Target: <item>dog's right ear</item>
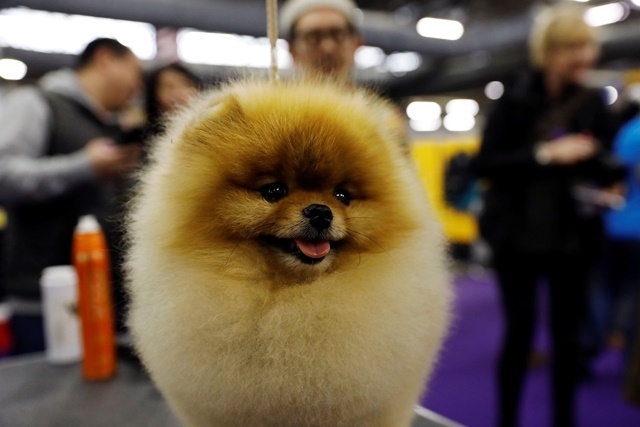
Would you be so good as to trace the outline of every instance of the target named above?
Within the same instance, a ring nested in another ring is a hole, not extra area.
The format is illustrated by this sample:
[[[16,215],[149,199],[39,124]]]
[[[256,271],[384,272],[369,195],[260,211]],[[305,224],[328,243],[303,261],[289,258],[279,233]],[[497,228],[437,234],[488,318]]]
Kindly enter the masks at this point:
[[[195,114],[185,123],[181,135],[180,140],[184,141],[184,147],[210,146],[214,140],[216,144],[223,144],[233,133],[235,128],[245,120],[245,114],[239,100],[235,94],[221,93],[204,100],[192,110]]]
[[[241,105],[236,96],[232,94],[225,94],[213,99],[200,115],[199,120],[239,121],[244,119],[244,113]]]

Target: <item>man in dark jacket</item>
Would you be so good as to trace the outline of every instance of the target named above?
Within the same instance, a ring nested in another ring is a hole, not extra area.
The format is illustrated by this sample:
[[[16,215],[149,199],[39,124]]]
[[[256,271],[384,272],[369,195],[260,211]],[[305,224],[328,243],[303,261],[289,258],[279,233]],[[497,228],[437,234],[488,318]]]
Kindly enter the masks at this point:
[[[42,350],[44,346],[39,281],[42,270],[47,266],[71,264],[71,246],[74,227],[80,215],[92,214],[101,219],[111,245],[113,223],[107,220],[117,213],[116,182],[136,165],[140,149],[134,145],[116,145],[120,133],[117,114],[140,87],[140,62],[129,48],[112,39],[96,39],[81,53],[77,70],[60,70],[44,76],[37,85],[18,88],[8,95],[0,119],[0,201],[8,210],[8,226],[6,240],[6,297],[13,313],[11,324],[17,354]]]

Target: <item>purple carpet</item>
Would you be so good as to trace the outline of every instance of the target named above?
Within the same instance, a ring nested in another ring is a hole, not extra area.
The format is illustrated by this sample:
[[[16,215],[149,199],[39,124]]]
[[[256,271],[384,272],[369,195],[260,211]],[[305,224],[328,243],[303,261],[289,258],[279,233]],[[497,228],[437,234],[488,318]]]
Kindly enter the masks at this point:
[[[496,420],[497,389],[494,375],[501,335],[501,316],[496,287],[490,274],[485,273],[475,276],[465,275],[457,278],[455,284],[457,297],[454,324],[442,352],[439,364],[435,370],[426,395],[422,402],[423,406],[468,427],[494,427]],[[640,427],[640,408],[625,403],[622,393],[623,374],[622,355],[619,351],[609,350],[597,359],[594,366],[594,379],[581,386],[578,399],[578,418],[580,427]],[[550,425],[550,386],[549,369],[547,365],[530,371],[526,380],[521,411],[522,427],[545,427]],[[536,348],[547,350],[546,315],[540,315]],[[544,311],[543,303],[540,311]]]

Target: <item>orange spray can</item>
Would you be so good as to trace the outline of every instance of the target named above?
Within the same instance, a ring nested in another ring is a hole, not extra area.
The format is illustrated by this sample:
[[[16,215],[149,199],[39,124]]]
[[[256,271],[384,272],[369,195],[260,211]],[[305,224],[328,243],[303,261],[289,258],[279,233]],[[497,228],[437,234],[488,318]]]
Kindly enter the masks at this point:
[[[110,269],[110,262],[104,235],[96,218],[90,214],[80,218],[74,234],[73,247],[73,262],[78,275],[78,289],[80,318],[83,348],[83,375],[86,380],[104,380],[110,378],[115,374],[116,368],[114,317],[112,301],[112,287]]]

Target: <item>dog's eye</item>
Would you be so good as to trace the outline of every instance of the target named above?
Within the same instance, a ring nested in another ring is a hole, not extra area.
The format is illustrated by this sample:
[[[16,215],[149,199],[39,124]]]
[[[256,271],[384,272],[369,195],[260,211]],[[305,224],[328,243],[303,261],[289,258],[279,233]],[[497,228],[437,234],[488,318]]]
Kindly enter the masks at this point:
[[[334,190],[334,195],[338,201],[348,206],[350,203],[352,197],[348,190],[347,190],[343,188],[336,188],[335,192]]]
[[[277,202],[288,195],[288,189],[286,185],[282,183],[277,182],[273,183],[267,184],[260,188],[260,192],[263,198],[267,201],[271,203]]]

